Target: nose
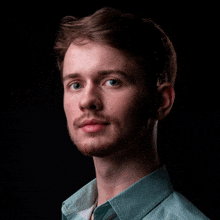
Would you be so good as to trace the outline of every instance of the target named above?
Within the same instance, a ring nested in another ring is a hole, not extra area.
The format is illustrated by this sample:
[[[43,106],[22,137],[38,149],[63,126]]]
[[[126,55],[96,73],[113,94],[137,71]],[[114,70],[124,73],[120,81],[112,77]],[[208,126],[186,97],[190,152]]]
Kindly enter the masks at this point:
[[[103,109],[103,105],[101,99],[101,95],[98,88],[94,85],[89,85],[85,87],[83,92],[79,103],[79,107],[81,111],[92,110],[99,111]]]

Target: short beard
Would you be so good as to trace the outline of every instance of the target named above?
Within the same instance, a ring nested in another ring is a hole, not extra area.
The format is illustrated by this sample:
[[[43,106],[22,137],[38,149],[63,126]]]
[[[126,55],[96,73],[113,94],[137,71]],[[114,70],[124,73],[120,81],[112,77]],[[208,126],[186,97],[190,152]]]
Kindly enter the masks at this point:
[[[111,140],[115,139],[116,141],[112,143],[106,143],[104,146],[96,148],[94,143],[94,148],[83,146],[74,139],[74,135],[72,135],[69,126],[67,126],[68,128],[69,134],[71,139],[73,143],[82,154],[86,156],[93,157],[103,157],[110,156],[113,154],[122,154],[122,156],[129,156],[129,154],[140,154],[140,156],[148,155],[146,159],[149,160],[154,157],[155,153],[156,153],[154,147],[152,143],[154,137],[152,135],[152,130],[150,126],[149,128],[149,124],[147,125],[143,125],[139,127],[130,133],[123,135],[122,134],[118,132],[113,132],[118,136],[110,138],[110,140]],[[95,133],[94,136],[96,135]]]
[[[126,128],[120,128],[120,120],[111,116],[96,115],[98,119],[102,119],[118,126],[112,128],[118,129],[111,133],[115,136],[108,139],[111,140],[116,140],[112,142],[106,143],[105,142],[105,146],[95,148],[95,143],[93,143],[93,147],[89,147],[83,146],[79,141],[77,144],[77,139],[74,138],[74,132],[72,129],[78,125],[80,121],[86,117],[84,116],[81,118],[76,119],[73,123],[70,128],[67,125],[70,137],[74,144],[80,152],[87,156],[94,157],[92,156],[101,157],[109,156],[113,154],[117,154],[119,151],[125,154],[130,152],[131,153],[135,153],[134,151],[138,151],[143,153],[146,151],[148,156],[150,151],[151,152],[155,151],[153,144],[153,133],[152,126],[150,126],[150,120],[151,116],[149,112],[149,105],[143,101],[138,101],[136,108],[131,112],[132,120],[131,125],[133,126],[132,129],[128,128],[129,130],[125,131]],[[71,130],[73,131],[71,135]],[[94,136],[98,134],[94,134]],[[92,134],[89,135],[92,136]]]
[[[91,147],[91,142],[88,147],[86,145],[82,145],[80,142],[78,143],[73,134],[72,135],[70,129],[67,125],[69,133],[72,142],[83,155],[91,157],[104,157],[109,156],[116,152],[127,145],[127,137],[123,137],[120,132],[115,132],[113,133],[117,135],[113,137],[110,137],[110,141],[111,140],[115,139],[117,141],[108,143],[106,143],[102,146],[100,146],[96,148],[96,143],[92,143],[93,147]],[[91,138],[93,135],[95,138],[96,134],[90,134]]]

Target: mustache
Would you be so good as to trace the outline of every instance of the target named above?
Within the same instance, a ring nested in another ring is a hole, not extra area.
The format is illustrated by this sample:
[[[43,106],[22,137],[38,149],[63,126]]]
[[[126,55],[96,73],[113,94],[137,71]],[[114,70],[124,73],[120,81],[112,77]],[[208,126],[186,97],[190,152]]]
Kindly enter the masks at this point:
[[[105,116],[101,114],[92,115],[90,114],[86,114],[81,116],[80,117],[75,119],[73,122],[73,126],[79,127],[85,119],[86,120],[94,119],[102,121],[109,123],[119,123],[119,120],[117,118],[110,116],[105,115]]]

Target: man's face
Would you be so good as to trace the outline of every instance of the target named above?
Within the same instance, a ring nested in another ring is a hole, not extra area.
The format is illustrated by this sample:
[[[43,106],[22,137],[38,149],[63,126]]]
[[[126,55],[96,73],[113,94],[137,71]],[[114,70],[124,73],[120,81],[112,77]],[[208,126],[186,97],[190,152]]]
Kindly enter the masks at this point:
[[[137,66],[135,62],[125,56],[118,50],[106,45],[89,41],[83,45],[71,44],[67,51],[64,59],[63,74],[64,96],[64,108],[67,119],[68,128],[71,139],[82,153],[89,156],[107,156],[125,148],[130,141],[134,140],[138,133],[146,122],[146,117],[147,113],[146,107],[147,99],[146,97],[147,91],[139,77],[141,73],[141,69]]]

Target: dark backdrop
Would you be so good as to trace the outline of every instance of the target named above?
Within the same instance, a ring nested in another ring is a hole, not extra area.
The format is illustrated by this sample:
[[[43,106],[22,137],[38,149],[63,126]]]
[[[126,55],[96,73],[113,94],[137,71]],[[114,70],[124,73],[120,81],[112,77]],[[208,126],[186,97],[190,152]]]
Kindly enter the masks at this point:
[[[36,3],[11,5],[4,6],[1,37],[2,64],[1,73],[1,135],[0,162],[1,166],[0,181],[0,191],[2,206],[1,219],[60,219],[61,214],[60,210],[62,201],[95,177],[92,159],[82,156],[73,145],[69,138],[66,126],[66,121],[62,106],[62,88],[53,51],[53,47],[56,33],[61,18],[66,15],[85,16],[104,6],[113,6],[151,18],[161,26],[172,40],[178,56],[178,74],[175,87],[176,91],[176,99],[172,110],[169,116],[159,124],[159,130],[158,147],[160,156],[166,165],[175,189],[184,195],[204,213],[213,220],[219,218],[219,192],[218,185],[220,152],[219,125],[219,71],[218,67],[219,59],[219,18],[218,5],[205,2],[194,5],[179,2],[172,4],[159,3],[151,4],[147,3],[137,4],[131,3],[125,6],[119,6],[115,4],[69,4],[62,2],[57,5],[40,5]]]

